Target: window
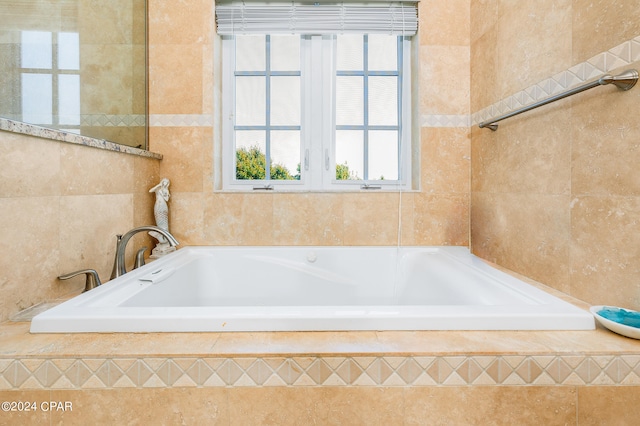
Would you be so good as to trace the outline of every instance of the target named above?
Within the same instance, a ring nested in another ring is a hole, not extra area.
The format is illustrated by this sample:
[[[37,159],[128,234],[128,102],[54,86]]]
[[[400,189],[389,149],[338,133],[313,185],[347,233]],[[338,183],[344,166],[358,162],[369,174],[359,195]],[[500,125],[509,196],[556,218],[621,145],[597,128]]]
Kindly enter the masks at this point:
[[[216,6],[218,31],[222,36],[223,91],[222,188],[244,190],[303,190],[402,189],[411,187],[411,67],[410,58],[411,36],[418,24],[415,3],[409,7],[404,3],[379,6],[316,3],[273,6],[253,2],[224,4]]]
[[[67,32],[56,33],[40,31],[21,31],[21,64],[20,68],[21,78],[21,101],[22,121],[64,129],[71,131],[79,130],[80,120],[79,34]]]

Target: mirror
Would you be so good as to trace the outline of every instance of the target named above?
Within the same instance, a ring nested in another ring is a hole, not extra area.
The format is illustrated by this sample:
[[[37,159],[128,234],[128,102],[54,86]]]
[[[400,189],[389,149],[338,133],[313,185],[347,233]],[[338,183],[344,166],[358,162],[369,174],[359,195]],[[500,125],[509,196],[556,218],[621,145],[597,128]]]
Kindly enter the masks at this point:
[[[147,147],[146,32],[146,0],[28,0],[0,0],[0,117],[144,149]]]

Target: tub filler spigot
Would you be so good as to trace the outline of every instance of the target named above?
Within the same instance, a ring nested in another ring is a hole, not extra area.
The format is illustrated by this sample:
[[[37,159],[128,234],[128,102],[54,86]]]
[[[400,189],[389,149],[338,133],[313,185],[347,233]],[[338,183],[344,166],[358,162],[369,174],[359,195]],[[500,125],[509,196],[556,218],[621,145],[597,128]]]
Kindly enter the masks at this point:
[[[165,237],[172,248],[179,244],[173,235],[167,231],[157,226],[147,225],[149,226],[141,226],[133,229],[122,235],[117,235],[116,251],[113,269],[110,279],[116,278],[126,273],[125,261],[124,257],[125,257],[126,246],[131,237],[137,233],[145,231],[153,231]]]

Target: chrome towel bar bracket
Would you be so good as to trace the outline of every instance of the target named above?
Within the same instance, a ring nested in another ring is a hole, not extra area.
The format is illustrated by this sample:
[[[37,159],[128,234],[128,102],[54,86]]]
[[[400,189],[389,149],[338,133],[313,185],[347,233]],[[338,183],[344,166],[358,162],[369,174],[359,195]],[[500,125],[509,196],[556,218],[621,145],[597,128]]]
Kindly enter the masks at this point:
[[[520,114],[556,101],[576,94],[598,86],[612,84],[622,90],[628,90],[634,87],[638,79],[639,75],[637,70],[631,69],[615,76],[606,74],[597,80],[585,84],[526,106],[519,109],[494,118],[483,122],[479,123],[478,127],[483,128],[487,127],[493,131],[496,131],[498,127],[498,122],[503,120]]]

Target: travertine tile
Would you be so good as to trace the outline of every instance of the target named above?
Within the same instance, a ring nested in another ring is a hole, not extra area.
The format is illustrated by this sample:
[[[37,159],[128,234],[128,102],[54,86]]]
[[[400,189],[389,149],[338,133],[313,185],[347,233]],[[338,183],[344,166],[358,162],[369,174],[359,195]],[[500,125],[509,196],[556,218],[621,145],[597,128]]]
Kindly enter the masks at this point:
[[[568,196],[528,194],[497,194],[475,193],[473,201],[472,230],[473,252],[484,258],[504,266],[512,270],[535,279],[561,291],[568,292],[571,219],[567,207],[571,201]]]
[[[596,54],[606,50],[640,34],[640,23],[637,18],[638,11],[637,6],[633,1],[623,0],[612,1],[600,0],[593,1],[589,0],[573,0],[572,38],[573,62],[578,63],[586,60]]]
[[[497,64],[498,59],[497,32],[497,24],[490,25],[485,33],[471,44],[470,59],[470,112],[473,113],[498,101],[501,99],[499,87],[500,87]],[[488,0],[489,3],[497,4],[499,0]],[[478,19],[473,19],[473,22],[485,22]],[[472,2],[473,5],[481,2]]]
[[[148,424],[229,424],[227,396],[227,390],[208,388],[184,388],[180,389],[122,389],[70,391],[51,391],[51,400],[72,403],[72,410],[61,411],[57,410],[50,412],[52,424],[85,425],[89,423],[104,424],[129,424],[133,423]]]
[[[397,245],[398,238],[399,195],[395,193],[351,193],[343,195],[344,229],[343,244],[348,245]]]
[[[65,197],[58,207],[60,216],[59,233],[60,255],[60,274],[87,268],[95,269],[105,280],[111,272],[115,250],[116,233],[124,233],[133,227],[133,196],[129,194],[93,195],[69,196]],[[95,238],[96,235],[105,236],[102,238]],[[130,244],[132,253],[134,244]]]
[[[469,202],[467,194],[417,194],[414,198],[414,232],[416,245],[455,245],[464,246],[469,244]]]
[[[419,77],[420,83],[420,114],[469,114],[470,102],[470,46],[421,46],[420,51],[420,73]]]
[[[204,226],[204,236],[208,244],[221,245],[274,245],[274,239],[274,198],[274,194],[254,193],[217,193],[206,198],[205,203]]]
[[[453,193],[468,194],[470,182],[470,141],[468,129],[453,129],[421,128],[421,171],[422,175],[421,184],[422,192],[430,194]]]
[[[500,83],[499,91],[501,99],[571,66],[571,36],[572,4],[571,0],[542,0],[535,3],[500,2],[497,44],[498,62],[496,73]]]
[[[49,407],[41,405],[50,403],[52,393],[48,390],[9,391],[0,390],[0,400],[2,403],[9,402],[9,410],[4,410],[0,411],[0,423],[8,425],[34,425],[50,424],[51,420],[51,411],[42,409]],[[18,410],[18,403],[21,403],[22,410]],[[29,401],[28,410],[24,404]],[[11,409],[15,407],[15,412]],[[15,402],[14,406],[11,405]]]
[[[56,282],[61,254],[58,237],[60,229],[59,195],[49,197],[30,197],[0,198],[0,231],[4,237],[0,240],[0,269],[2,273],[0,280],[0,290],[4,296],[0,299],[0,322],[6,320],[16,313],[48,298],[54,298],[66,293]]]
[[[169,230],[178,240],[181,247],[190,246],[205,245],[206,241],[203,236],[204,216],[205,218],[204,194],[197,192],[172,192],[171,198],[169,204]]]
[[[420,45],[457,45],[468,46],[470,34],[470,2],[467,0],[456,0],[445,3],[435,0],[424,0],[418,3],[418,11],[420,19],[419,25],[420,31]]]
[[[580,408],[578,412],[578,424],[585,425],[620,424],[618,425],[634,424],[640,414],[640,409],[636,402],[640,397],[640,387],[600,387],[594,386],[592,387],[580,387],[577,391],[577,403]]]
[[[0,149],[3,153],[0,157],[0,197],[56,196],[60,194],[62,182],[60,178],[60,143],[42,140],[37,138],[6,132],[0,132]]]
[[[492,424],[503,425],[576,424],[575,390],[570,387],[478,387],[444,387],[412,388],[405,391],[405,424],[410,425],[435,424]],[[535,405],[530,403],[536,401]]]
[[[148,22],[150,35],[149,44],[200,44],[208,42],[211,36],[212,24],[211,26],[213,8],[210,2],[202,0],[192,1],[186,3],[179,1],[151,1],[148,7],[149,13]]]
[[[150,44],[149,49],[149,84],[150,88],[149,103],[149,114],[197,114],[201,112],[203,96],[202,89],[203,52],[201,44]],[[180,68],[180,72],[176,74],[175,70]]]
[[[95,149],[83,146],[68,144],[63,144],[60,148],[60,165],[61,195],[82,195],[114,194],[130,193],[134,191],[134,156],[124,156],[118,153]]]
[[[571,162],[572,142],[570,131],[571,123],[570,103],[566,100],[525,114],[500,124],[500,129],[497,133],[497,146],[500,151],[499,158],[499,167],[487,170],[496,175],[489,178],[497,184],[493,190],[497,192],[547,194],[569,194],[572,187],[571,170],[568,166]]]
[[[151,129],[150,133],[152,138],[151,149],[157,152],[162,153],[164,157],[160,165],[159,173],[161,178],[166,177],[171,181],[170,192],[203,192],[203,180],[205,169],[212,166],[204,163],[203,153],[211,143],[212,135],[212,128],[202,127],[160,127]]]
[[[273,214],[274,222],[274,244],[281,245],[342,245],[343,240],[344,202],[341,194],[304,193],[306,194],[278,194],[274,196]]]
[[[470,31],[472,43],[484,35],[494,27],[497,23],[500,0],[476,0],[470,2],[470,12],[471,20]]]
[[[607,195],[640,196],[640,182],[637,171],[637,166],[640,161],[640,150],[637,142],[640,137],[640,128],[629,121],[629,113],[636,110],[640,100],[640,91],[619,92],[603,90],[585,94],[572,108],[572,131],[573,135],[571,168],[572,176],[572,192],[577,195]]]
[[[637,278],[640,271],[637,260],[640,256],[640,235],[637,228],[638,218],[640,214],[640,199],[635,197],[599,196],[585,196],[575,198],[571,205],[571,294],[581,299],[597,305],[606,304],[636,309],[640,305],[639,284]]]

